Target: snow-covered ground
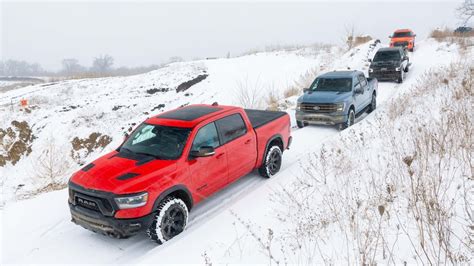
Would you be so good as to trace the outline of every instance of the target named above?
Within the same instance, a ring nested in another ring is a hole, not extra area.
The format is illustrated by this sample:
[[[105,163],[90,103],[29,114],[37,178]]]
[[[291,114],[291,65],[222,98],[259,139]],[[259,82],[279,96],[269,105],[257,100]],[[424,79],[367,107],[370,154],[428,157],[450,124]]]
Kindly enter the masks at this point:
[[[84,138],[94,131],[109,136],[114,140],[103,150],[98,149],[81,158],[88,161],[115,147],[121,140],[120,134],[134,123],[140,122],[150,114],[180,106],[189,103],[206,103],[217,101],[221,103],[236,104],[235,94],[239,89],[239,84],[248,83],[250,87],[282,90],[306,72],[316,68],[326,70],[348,68],[367,70],[368,64],[366,60],[373,52],[367,43],[343,55],[334,50],[309,55],[303,55],[287,52],[264,53],[237,58],[174,64],[167,68],[134,77],[70,81],[54,85],[20,89],[0,95],[0,111],[8,115],[0,117],[0,128],[9,126],[11,120],[27,121],[38,138],[33,142],[31,155],[20,160],[15,166],[8,164],[0,170],[6,204],[0,214],[2,220],[1,263],[203,263],[207,261],[214,263],[270,263],[269,258],[260,245],[248,232],[258,230],[257,235],[264,235],[268,228],[280,231],[284,229],[275,214],[283,206],[271,197],[285,185],[292,183],[301,175],[301,170],[308,167],[308,154],[319,154],[323,145],[353,133],[364,132],[364,127],[376,121],[376,115],[381,112],[403,92],[409,92],[412,87],[417,84],[425,72],[453,62],[460,58],[456,47],[428,40],[418,42],[416,52],[411,54],[412,67],[404,83],[379,83],[378,110],[372,114],[362,116],[354,127],[341,133],[332,127],[314,126],[293,130],[294,141],[291,149],[285,153],[281,172],[270,180],[262,179],[255,173],[247,175],[194,208],[191,214],[188,229],[182,234],[161,246],[156,246],[143,234],[127,239],[119,240],[92,233],[71,223],[67,202],[67,190],[61,190],[42,194],[27,200],[14,200],[17,196],[41,187],[41,182],[33,183],[35,170],[34,161],[41,156],[40,150],[48,144],[44,140],[54,138],[60,149],[70,150],[70,142],[75,137]],[[9,99],[18,94],[27,94],[32,105],[39,106],[30,113],[10,112]],[[201,74],[209,74],[208,78],[184,92],[175,92],[176,85]],[[145,92],[154,88],[170,88],[169,92],[150,94]],[[160,104],[166,104],[161,108],[150,111]],[[111,110],[117,106],[122,106],[115,111]],[[338,260],[345,261],[342,254]],[[88,127],[81,126],[87,121]],[[75,161],[65,161],[71,165]],[[71,170],[77,169],[77,163]]]

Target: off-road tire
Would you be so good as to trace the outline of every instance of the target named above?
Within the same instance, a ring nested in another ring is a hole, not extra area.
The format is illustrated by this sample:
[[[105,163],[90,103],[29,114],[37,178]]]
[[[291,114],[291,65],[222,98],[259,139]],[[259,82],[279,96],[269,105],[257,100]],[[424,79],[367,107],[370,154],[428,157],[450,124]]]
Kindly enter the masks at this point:
[[[369,113],[373,112],[376,108],[376,95],[374,94],[372,94],[371,104],[370,102],[368,109],[368,113]]]
[[[403,83],[404,79],[404,74],[403,69],[401,69],[399,75],[398,80],[397,78],[397,83],[401,83],[399,84]]]
[[[355,123],[355,112],[353,108],[351,108],[348,113],[348,118],[346,122],[339,125],[339,129],[342,130],[343,130],[351,126]]]
[[[301,121],[297,121],[297,127],[300,128],[306,127],[308,124],[307,122]]]
[[[171,239],[185,230],[188,220],[189,212],[187,207],[184,201],[180,199],[175,197],[169,196],[162,200],[159,205],[156,211],[151,224],[147,232],[149,237],[158,244],[162,244],[167,241]],[[172,229],[175,232],[171,232]]]
[[[268,149],[265,155],[265,158],[263,163],[261,167],[258,169],[259,173],[262,177],[269,178],[273,176],[277,173],[278,173],[281,167],[282,161],[282,152],[281,148],[277,145],[273,145],[268,148]]]

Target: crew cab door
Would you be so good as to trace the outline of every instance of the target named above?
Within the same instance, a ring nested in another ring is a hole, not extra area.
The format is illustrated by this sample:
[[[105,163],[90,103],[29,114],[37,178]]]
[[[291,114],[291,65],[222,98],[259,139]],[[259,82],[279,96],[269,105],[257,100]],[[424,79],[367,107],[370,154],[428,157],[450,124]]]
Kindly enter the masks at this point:
[[[197,151],[204,146],[209,146],[215,148],[215,154],[208,157],[188,158],[188,165],[193,186],[194,192],[199,198],[203,199],[215,192],[227,184],[228,174],[228,167],[226,149],[221,143],[218,134],[215,122],[212,122],[201,127],[195,136],[192,144],[191,151]]]
[[[357,113],[361,111],[361,106],[363,106],[365,99],[365,88],[363,88],[360,81],[358,77],[355,77],[354,80],[353,95],[355,108],[355,112]]]
[[[215,121],[219,132],[220,138],[226,149],[228,155],[227,159],[228,163],[228,184],[243,176],[251,172],[255,166],[257,154],[256,147],[256,139],[254,131],[249,129],[240,114],[236,113]]]
[[[401,67],[404,71],[409,65],[409,60],[408,55],[406,51],[402,49],[401,52]]]
[[[371,101],[371,95],[372,97],[371,88],[369,85],[367,80],[363,74],[359,74],[358,77],[360,84],[364,92],[362,95],[361,100],[362,98],[362,104],[359,106],[361,110],[367,106]]]

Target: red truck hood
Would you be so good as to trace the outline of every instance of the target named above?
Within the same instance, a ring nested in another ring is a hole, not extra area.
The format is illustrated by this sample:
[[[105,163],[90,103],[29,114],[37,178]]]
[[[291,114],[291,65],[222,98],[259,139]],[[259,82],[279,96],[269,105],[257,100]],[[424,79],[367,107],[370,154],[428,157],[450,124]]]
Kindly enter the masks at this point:
[[[143,163],[139,160],[121,157],[118,152],[114,151],[92,162],[92,167],[88,169],[89,165],[87,165],[73,175],[70,181],[87,189],[89,189],[112,192],[116,194],[123,194],[139,192],[146,190],[146,186],[150,184],[150,179],[169,177],[175,173],[176,167],[176,161],[172,160],[150,160]],[[121,180],[118,178],[126,174],[136,174],[135,176]]]

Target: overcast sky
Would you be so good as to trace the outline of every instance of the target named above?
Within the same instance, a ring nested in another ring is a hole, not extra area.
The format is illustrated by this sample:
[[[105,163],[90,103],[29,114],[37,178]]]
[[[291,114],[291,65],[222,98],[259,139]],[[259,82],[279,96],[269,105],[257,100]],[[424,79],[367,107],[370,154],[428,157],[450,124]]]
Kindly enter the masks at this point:
[[[461,1],[457,0],[445,1],[382,1],[363,2],[359,1],[342,2],[326,1],[292,3],[294,2],[195,2],[118,2],[110,1],[98,3],[86,2],[49,2],[45,1],[25,2],[0,0],[1,45],[0,50],[2,59],[14,59],[40,63],[45,69],[58,70],[61,66],[60,62],[64,58],[78,58],[81,64],[89,66],[94,56],[101,54],[111,54],[115,59],[115,66],[136,66],[162,63],[172,56],[180,56],[186,59],[201,57],[225,56],[229,51],[233,56],[255,48],[262,48],[269,45],[324,43],[340,43],[347,25],[354,25],[357,33],[366,33],[385,42],[392,31],[397,28],[411,28],[423,39],[432,28],[445,26],[454,27],[460,22],[456,19],[454,11]]]

